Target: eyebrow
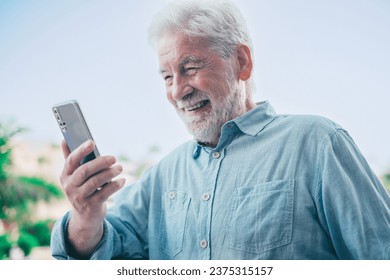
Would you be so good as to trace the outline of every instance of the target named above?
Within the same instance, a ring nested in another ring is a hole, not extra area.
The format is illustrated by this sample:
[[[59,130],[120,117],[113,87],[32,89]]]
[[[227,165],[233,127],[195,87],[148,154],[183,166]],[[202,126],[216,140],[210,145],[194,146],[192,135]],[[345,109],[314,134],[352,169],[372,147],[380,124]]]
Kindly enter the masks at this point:
[[[204,63],[204,59],[197,57],[193,55],[190,55],[186,57],[179,63],[180,68],[181,67],[189,63],[197,63],[199,64]],[[159,72],[161,74],[165,73],[170,71],[164,69],[160,69]]]
[[[185,57],[180,63],[179,65],[182,66],[189,63],[203,63],[204,59],[197,57],[193,55],[192,55]]]

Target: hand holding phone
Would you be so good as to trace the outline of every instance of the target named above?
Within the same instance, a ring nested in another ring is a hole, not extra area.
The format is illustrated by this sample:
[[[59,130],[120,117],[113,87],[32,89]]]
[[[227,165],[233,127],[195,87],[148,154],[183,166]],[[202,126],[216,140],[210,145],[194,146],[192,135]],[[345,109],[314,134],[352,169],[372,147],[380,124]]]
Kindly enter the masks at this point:
[[[53,112],[59,125],[66,142],[62,148],[66,159],[64,167],[60,176],[60,182],[73,208],[68,225],[68,240],[76,257],[87,257],[91,254],[103,235],[103,222],[107,209],[105,202],[111,195],[123,187],[125,183],[125,179],[113,179],[122,172],[122,166],[115,164],[116,160],[114,156],[99,156],[99,153],[94,142],[88,141],[93,139],[77,101],[72,100],[53,106]]]

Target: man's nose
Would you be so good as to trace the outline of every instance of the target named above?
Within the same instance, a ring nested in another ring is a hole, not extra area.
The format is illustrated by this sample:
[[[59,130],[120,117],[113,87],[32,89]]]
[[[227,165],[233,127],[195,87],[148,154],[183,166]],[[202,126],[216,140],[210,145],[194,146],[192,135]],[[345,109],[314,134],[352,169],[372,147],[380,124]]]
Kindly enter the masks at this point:
[[[173,79],[172,90],[172,98],[177,101],[179,101],[183,99],[183,97],[187,95],[193,91],[193,89],[190,85],[187,80],[181,77],[176,77]]]

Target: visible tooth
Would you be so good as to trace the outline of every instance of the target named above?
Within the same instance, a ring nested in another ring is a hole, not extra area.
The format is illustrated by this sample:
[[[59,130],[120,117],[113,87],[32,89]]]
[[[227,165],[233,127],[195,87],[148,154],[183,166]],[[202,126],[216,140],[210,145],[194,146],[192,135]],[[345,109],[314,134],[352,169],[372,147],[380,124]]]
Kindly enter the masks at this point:
[[[199,103],[198,103],[188,108],[188,110],[193,110],[199,108],[201,106],[201,102]]]
[[[198,103],[197,103],[190,107],[184,108],[185,109],[188,111],[191,111],[199,108],[205,105],[206,103],[206,101],[202,101]]]

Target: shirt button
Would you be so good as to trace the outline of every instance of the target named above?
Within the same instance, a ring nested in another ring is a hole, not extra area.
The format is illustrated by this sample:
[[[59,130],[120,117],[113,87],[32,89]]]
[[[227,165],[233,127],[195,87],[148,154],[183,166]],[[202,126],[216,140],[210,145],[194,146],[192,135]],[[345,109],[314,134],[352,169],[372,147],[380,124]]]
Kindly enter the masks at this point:
[[[176,193],[172,191],[172,192],[169,193],[169,198],[173,200],[176,196]]]
[[[203,239],[203,240],[200,241],[200,247],[203,249],[207,248],[208,244],[208,242],[207,241]]]
[[[220,153],[218,152],[214,152],[212,155],[212,156],[214,159],[218,159],[220,157]]]
[[[202,198],[204,201],[208,201],[210,198],[210,194],[208,193],[204,193],[202,196]]]

